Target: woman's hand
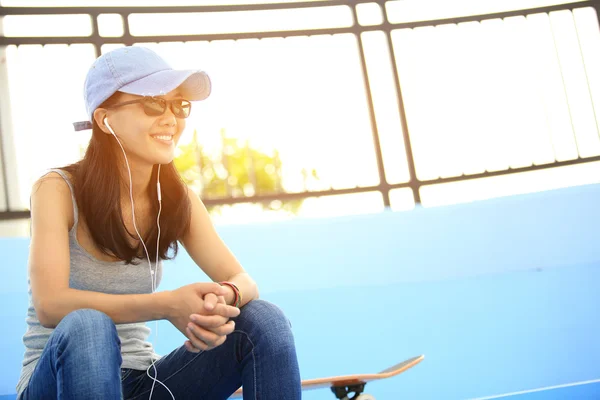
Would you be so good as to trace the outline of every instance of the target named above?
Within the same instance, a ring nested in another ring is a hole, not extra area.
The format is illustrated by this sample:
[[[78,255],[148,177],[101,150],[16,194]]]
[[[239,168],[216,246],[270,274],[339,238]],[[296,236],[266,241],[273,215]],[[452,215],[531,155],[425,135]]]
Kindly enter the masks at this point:
[[[169,311],[167,318],[173,325],[189,339],[185,344],[187,350],[197,352],[204,350],[209,350],[223,343],[227,334],[232,333],[234,326],[233,321],[228,322],[230,318],[238,316],[240,312],[238,308],[226,305],[220,298],[227,293],[227,289],[216,283],[194,283],[170,292]],[[220,300],[215,303],[211,300],[211,311],[206,309],[204,297],[210,293],[210,300],[213,295]]]
[[[227,335],[231,333],[235,328],[235,323],[227,318],[217,315],[213,315],[212,312],[220,304],[226,304],[225,295],[218,296],[213,293],[207,293],[204,297],[204,310],[210,313],[209,315],[193,314],[190,319],[189,330],[199,341],[187,340],[184,345],[188,351],[195,352],[209,350],[223,344]],[[227,286],[222,287],[227,291],[233,291]],[[214,318],[208,316],[214,316]]]

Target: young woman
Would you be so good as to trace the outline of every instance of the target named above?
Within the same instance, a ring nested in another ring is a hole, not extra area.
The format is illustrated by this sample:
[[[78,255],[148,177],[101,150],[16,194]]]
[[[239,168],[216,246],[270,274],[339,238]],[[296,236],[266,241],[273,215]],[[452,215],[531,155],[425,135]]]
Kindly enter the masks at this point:
[[[28,329],[23,339],[26,349],[17,390],[19,400],[60,399],[225,399],[243,384],[244,399],[300,399],[300,376],[290,323],[279,308],[258,298],[258,287],[218,236],[200,199],[182,183],[173,164],[175,147],[191,111],[191,101],[204,99],[210,94],[210,80],[203,71],[174,71],[162,58],[147,48],[135,46],[117,49],[99,57],[90,68],[83,88],[89,122],[75,124],[78,129],[92,128],[93,134],[84,158],[72,165],[49,172],[35,183],[31,197],[31,241],[29,259],[30,304],[27,317]],[[162,275],[162,260],[175,257],[179,242],[213,283],[191,283],[172,291],[155,291]],[[160,358],[147,340],[150,332],[144,322],[166,319],[188,338],[182,346]]]

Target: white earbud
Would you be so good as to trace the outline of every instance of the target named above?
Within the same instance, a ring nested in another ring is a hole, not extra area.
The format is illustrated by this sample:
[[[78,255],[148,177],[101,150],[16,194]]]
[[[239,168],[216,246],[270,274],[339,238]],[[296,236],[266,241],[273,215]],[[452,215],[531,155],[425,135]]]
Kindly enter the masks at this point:
[[[104,125],[108,128],[111,133],[116,136],[113,130],[110,126],[108,122],[108,120],[106,116],[103,120]]]

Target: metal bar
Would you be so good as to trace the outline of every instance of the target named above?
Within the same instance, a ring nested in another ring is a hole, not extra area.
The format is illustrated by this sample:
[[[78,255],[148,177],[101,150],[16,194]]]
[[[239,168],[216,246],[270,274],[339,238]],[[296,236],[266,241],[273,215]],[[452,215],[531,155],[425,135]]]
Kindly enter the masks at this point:
[[[185,6],[114,7],[90,7],[10,7],[0,6],[0,15],[54,15],[77,14],[92,14],[97,15],[107,13],[138,13],[142,14],[157,13],[180,13],[248,11],[317,8],[340,6],[347,6],[352,7],[357,4],[376,2],[385,8],[386,0],[330,0],[325,2],[270,3],[238,5]],[[590,0],[564,4],[529,8],[493,13],[451,18],[442,20],[453,20],[457,22],[443,22],[450,23],[466,22],[463,18],[504,18],[510,16],[522,15],[524,13],[546,13],[559,10],[569,9],[593,6],[594,0]],[[422,21],[427,23],[432,21]]]
[[[9,189],[8,184],[7,167],[5,150],[3,132],[1,124],[2,119],[2,115],[0,115],[0,158],[2,174],[3,186],[5,200],[6,210],[11,210],[10,204]]]
[[[479,22],[492,19],[501,19],[518,16],[523,16],[531,14],[540,14],[545,13],[547,14],[555,11],[572,10],[579,8],[591,7],[593,4],[594,1],[583,1],[573,3],[522,9],[484,14],[477,14],[458,17],[454,17],[430,20],[418,21],[402,23],[389,24],[393,29],[404,28],[413,28],[427,26],[432,26],[450,24],[457,24],[467,22]]]
[[[98,17],[97,15],[90,15],[90,17],[92,21],[92,36],[91,34],[92,41],[94,48],[95,53],[95,57],[99,57],[101,53],[102,39],[99,34]]]
[[[586,65],[580,38],[579,30],[577,26],[577,22],[575,16],[573,12],[571,12],[573,22],[580,54],[582,66],[583,66],[585,77],[587,85],[589,98],[592,105],[592,111],[594,118],[597,134],[600,138],[600,132],[598,122],[598,117],[596,113],[596,109],[594,106],[594,100],[590,83],[589,79],[588,68]]]
[[[380,183],[379,185],[382,195],[385,207],[390,207],[390,201],[388,183],[386,178],[381,147],[381,143],[375,116],[374,107],[369,78],[367,70],[365,53],[361,34],[359,33],[355,35],[358,45],[361,70],[365,92],[367,97],[367,102],[371,126],[371,130],[376,158],[379,179]],[[358,19],[356,7],[352,7],[353,17],[353,24],[356,25]]]
[[[592,156],[594,157],[579,158],[570,160],[538,165],[532,165],[527,167],[509,168],[505,170],[495,171],[489,171],[477,174],[464,174],[455,177],[441,178],[430,180],[421,181],[422,186],[470,180],[500,176],[526,172],[538,171],[540,170],[556,168],[588,163],[600,161],[600,156]]]
[[[593,6],[593,0],[574,3],[487,14],[393,24],[386,21],[382,25],[376,26],[328,28],[309,30],[301,30],[215,34],[176,35],[170,36],[132,36],[132,40],[139,43],[152,42],[179,42],[246,39],[322,35],[375,31],[388,31],[396,29],[411,28],[479,21],[525,15],[533,13],[546,13],[554,11],[567,10]],[[63,44],[90,43],[90,37],[73,36],[75,37],[0,37],[0,45],[43,44]],[[138,10],[130,8],[103,8],[101,12],[91,11],[93,8],[72,8],[64,7],[57,10],[75,10],[79,13],[85,13],[94,15],[111,12],[127,16],[131,13],[138,13]],[[123,43],[123,38],[102,38],[102,43]],[[191,7],[171,7],[162,11],[180,12]],[[47,14],[68,14],[68,12],[57,12],[54,8]],[[10,7],[0,7],[0,16],[5,10],[18,9]],[[291,8],[292,3],[286,3],[283,8]],[[19,8],[29,10],[43,10],[39,8]],[[248,12],[254,8],[244,8]],[[319,6],[324,6],[323,4],[315,3]],[[273,6],[262,4],[259,6]],[[149,10],[156,8],[142,8]]]
[[[595,9],[598,21],[600,27],[600,0],[592,0],[591,3],[592,3],[591,6]]]
[[[599,29],[600,27],[600,0],[592,0],[591,2],[592,4],[590,5],[594,8],[598,22]],[[593,106],[594,111],[594,115],[596,115],[595,113],[595,109]],[[589,79],[588,81],[588,86],[589,84]],[[585,62],[584,65],[585,67]],[[600,136],[600,131],[599,134]]]
[[[357,29],[350,27],[334,28],[307,30],[273,31],[269,32],[257,32],[214,34],[179,35],[159,36],[131,36],[132,42],[140,43],[171,42],[204,41],[249,39],[279,38],[320,35],[328,35],[348,33],[354,33]],[[84,44],[92,42],[92,36],[82,36],[60,37],[56,36],[54,37],[0,37],[0,45],[57,44]],[[123,43],[123,37],[102,37],[102,44],[119,44]],[[371,30],[381,30],[371,27],[367,27],[362,31]]]
[[[8,211],[0,212],[0,220],[10,220],[25,219],[29,219],[30,217],[30,212],[29,210],[26,210],[22,211]]]
[[[7,159],[11,149],[14,149],[12,136],[13,132],[8,85],[8,70],[6,48],[5,46],[0,46],[0,136],[0,165],[3,183],[5,207],[7,211],[11,211],[10,191],[8,165],[15,165]],[[4,35],[4,28],[2,19],[0,19],[0,36]],[[3,100],[7,103],[2,104]],[[6,127],[7,131],[2,128]]]
[[[408,165],[410,186],[413,192],[414,200],[416,204],[421,203],[420,190],[420,184],[416,174],[416,168],[411,143],[403,97],[400,83],[398,67],[396,61],[396,57],[391,35],[391,31],[387,30],[385,33],[392,70],[398,105],[398,111],[401,122],[402,132],[407,163]],[[382,9],[384,21],[388,21],[388,14],[384,6]]]
[[[572,106],[567,92],[565,78],[564,80],[563,66],[563,62],[561,62],[561,58],[557,48],[556,37],[553,27],[552,20],[549,15],[549,23],[553,41],[556,58],[558,65],[561,77],[563,87],[563,91],[569,114],[569,118],[575,142],[575,144],[578,156],[581,155],[575,127],[571,110]]]
[[[202,200],[205,205],[218,205],[227,204],[227,205],[243,203],[253,203],[268,202],[276,200],[286,201],[287,200],[293,200],[317,197],[343,195],[360,193],[381,191],[379,185],[373,186],[355,188],[326,190],[320,191],[307,191],[294,193],[268,194],[257,196],[229,198],[203,198]],[[406,187],[408,184],[399,184],[398,187]]]
[[[3,187],[6,207],[6,211],[11,209],[10,204],[9,192],[7,171],[7,167],[5,159],[4,142],[2,135],[3,135],[2,129],[0,127],[0,157],[2,173]],[[1,122],[1,115],[0,120]]]
[[[250,203],[277,200],[288,200],[349,194],[379,191],[383,190],[381,185],[370,186],[342,189],[338,189],[309,192],[287,193],[236,198],[204,198],[203,202],[207,205]],[[558,162],[550,164],[534,165],[526,167],[510,168],[506,170],[486,172],[477,174],[466,175],[464,174],[460,176],[421,181],[421,186],[425,186],[464,181],[529,172],[569,166],[600,161],[600,156],[593,156],[595,157],[581,158]],[[387,185],[389,190],[411,187],[411,183],[407,182],[406,183],[392,184]]]
[[[130,14],[126,13],[125,15],[122,15],[123,22],[124,34],[122,38],[120,38],[125,45],[129,46],[133,45],[136,40],[135,41],[133,37],[131,34],[129,19]]]
[[[153,13],[179,13],[212,12],[251,11],[314,8],[319,8],[337,6],[350,6],[356,3],[366,3],[373,2],[373,0],[330,0],[326,2],[269,3],[258,4],[191,6],[129,6],[119,7],[115,6],[109,7],[102,6],[76,7],[10,7],[0,6],[0,15],[35,15],[94,14],[96,15],[108,13],[118,14],[127,13],[140,13],[144,14]]]
[[[92,32],[91,37],[98,37],[99,39],[99,33],[98,16],[94,15],[89,15],[92,25]]]
[[[203,202],[206,206],[221,205],[227,205],[243,203],[253,203],[266,202],[276,200],[288,200],[301,199],[313,197],[318,197],[381,191],[380,185],[356,188],[352,188],[309,192],[289,193],[285,193],[247,197],[229,198],[204,198]],[[506,170],[482,173],[478,174],[436,179],[437,180],[422,181],[422,185],[431,185],[485,178],[496,176],[554,168],[600,161],[600,156],[594,156],[596,157],[582,158],[543,165],[537,165],[519,168],[513,168]],[[13,219],[25,219],[30,217],[29,211],[10,211],[8,212],[0,212],[0,220]],[[390,184],[388,189],[393,189],[406,188],[410,187],[410,183],[401,183],[399,184]]]

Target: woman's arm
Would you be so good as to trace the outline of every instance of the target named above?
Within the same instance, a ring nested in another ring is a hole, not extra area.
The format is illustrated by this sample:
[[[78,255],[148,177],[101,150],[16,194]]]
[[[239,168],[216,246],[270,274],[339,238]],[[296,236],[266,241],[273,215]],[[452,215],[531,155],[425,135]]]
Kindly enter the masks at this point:
[[[181,242],[188,253],[198,266],[215,282],[227,281],[232,282],[237,286],[242,294],[242,301],[240,307],[250,301],[259,297],[258,287],[254,281],[245,271],[238,261],[219,236],[214,227],[206,208],[199,197],[189,188],[188,193],[191,205],[191,219],[189,228]],[[234,299],[234,291],[230,288],[225,298],[227,304],[232,304]]]
[[[163,292],[151,294],[115,295],[73,289],[69,287],[70,260],[69,245],[69,230],[74,222],[73,207],[69,188],[64,180],[56,173],[50,173],[37,181],[33,187],[31,198],[31,238],[28,264],[33,304],[40,322],[44,327],[53,328],[71,311],[83,308],[92,308],[103,312],[112,318],[115,323],[126,323],[146,321],[167,318],[169,303],[168,292]]]
[[[40,323],[47,328],[53,328],[70,312],[78,309],[87,308],[98,310],[108,315],[116,324],[142,322],[163,319],[170,320],[184,335],[188,317],[193,313],[202,312],[205,295],[209,293],[223,295],[228,292],[215,283],[198,283],[185,286],[172,291],[166,291],[147,294],[117,295],[69,288],[70,261],[69,240],[69,229],[74,223],[73,207],[69,188],[63,179],[56,173],[51,173],[37,181],[33,188],[31,199],[31,220],[32,226],[29,256],[29,275],[31,286],[33,304]],[[212,314],[229,318],[238,315],[239,309],[221,305],[213,310]]]

